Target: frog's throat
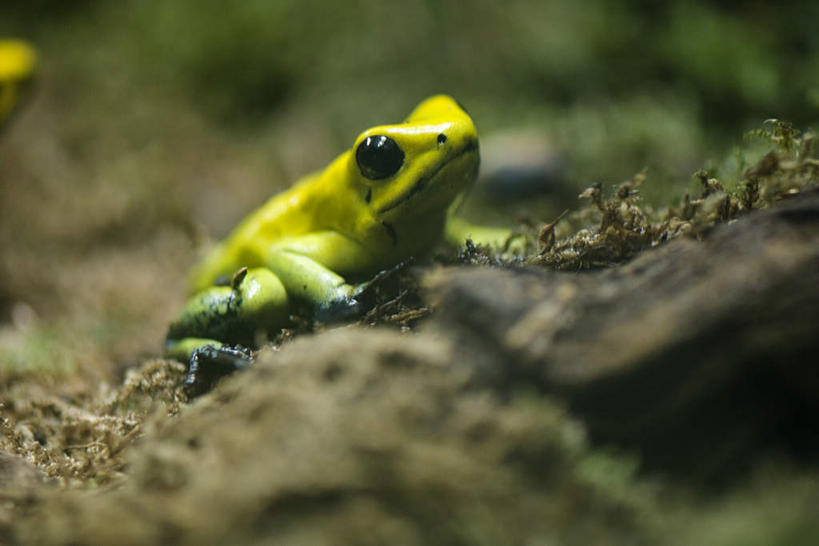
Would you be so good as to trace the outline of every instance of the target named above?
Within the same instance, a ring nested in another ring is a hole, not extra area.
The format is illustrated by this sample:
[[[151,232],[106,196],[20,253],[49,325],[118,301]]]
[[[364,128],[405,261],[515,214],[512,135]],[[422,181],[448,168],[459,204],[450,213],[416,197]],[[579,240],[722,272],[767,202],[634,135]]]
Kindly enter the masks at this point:
[[[423,176],[405,193],[378,210],[378,214],[382,214],[404,203],[423,190],[430,181],[446,166],[455,160],[470,152],[478,150],[478,144],[477,140],[473,140],[466,145],[463,149],[446,161],[441,163],[432,171]]]

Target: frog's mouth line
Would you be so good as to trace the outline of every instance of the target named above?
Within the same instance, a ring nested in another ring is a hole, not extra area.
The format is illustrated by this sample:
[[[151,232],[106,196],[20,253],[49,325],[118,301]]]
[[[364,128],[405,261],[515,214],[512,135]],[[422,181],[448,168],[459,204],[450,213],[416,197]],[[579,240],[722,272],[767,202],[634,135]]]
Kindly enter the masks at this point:
[[[470,152],[478,149],[478,141],[474,140],[468,144],[453,157],[437,166],[433,171],[422,177],[414,184],[410,190],[391,203],[378,210],[380,215],[402,204],[410,199],[415,195],[423,190],[430,181],[445,167],[457,159]]]

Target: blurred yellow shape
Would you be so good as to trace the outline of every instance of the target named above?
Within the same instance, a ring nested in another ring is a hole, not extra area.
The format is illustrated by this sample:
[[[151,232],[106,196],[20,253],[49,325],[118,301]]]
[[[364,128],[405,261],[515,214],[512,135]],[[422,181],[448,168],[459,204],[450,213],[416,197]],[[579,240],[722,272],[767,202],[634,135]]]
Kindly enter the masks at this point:
[[[35,50],[25,42],[12,39],[0,39],[0,125],[5,121],[20,98],[20,85],[31,77],[35,69],[37,56]]]

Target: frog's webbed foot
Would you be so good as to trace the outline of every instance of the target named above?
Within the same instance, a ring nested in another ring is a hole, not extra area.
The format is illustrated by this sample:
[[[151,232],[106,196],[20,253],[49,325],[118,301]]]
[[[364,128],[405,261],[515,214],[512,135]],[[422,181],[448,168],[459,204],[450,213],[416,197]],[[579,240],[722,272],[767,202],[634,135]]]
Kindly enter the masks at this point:
[[[410,257],[389,268],[379,272],[369,280],[355,286],[353,293],[353,297],[365,302],[368,302],[370,307],[374,305],[377,300],[377,290],[386,286],[386,281],[394,276],[399,272],[405,269],[414,262],[414,258]]]
[[[364,298],[373,290],[387,279],[392,277],[400,271],[411,265],[414,261],[414,257],[409,257],[390,268],[380,271],[371,279],[356,286],[353,296],[359,298]]]
[[[390,268],[380,271],[371,279],[356,285],[346,285],[346,294],[317,306],[314,312],[314,319],[325,324],[345,321],[362,315],[372,304],[375,297],[373,293],[378,286],[382,285],[385,280],[393,276],[398,272],[405,268],[415,260],[411,257]]]
[[[210,390],[219,379],[236,371],[247,367],[253,363],[253,358],[250,350],[242,346],[215,345],[211,344],[194,349],[190,356],[188,372],[184,382],[185,389],[192,396],[197,396]]]

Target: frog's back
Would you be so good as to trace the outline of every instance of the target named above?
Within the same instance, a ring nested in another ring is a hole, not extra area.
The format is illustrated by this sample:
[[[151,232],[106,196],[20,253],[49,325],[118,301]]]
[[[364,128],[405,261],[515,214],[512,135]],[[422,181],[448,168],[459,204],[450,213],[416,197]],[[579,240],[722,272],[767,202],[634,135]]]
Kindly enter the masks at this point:
[[[232,274],[242,266],[252,267],[264,265],[265,254],[277,241],[287,237],[307,233],[316,229],[316,220],[318,195],[315,189],[321,173],[315,173],[304,178],[288,189],[271,197],[267,202],[243,220],[226,239],[210,251],[202,262],[193,269],[190,279],[191,291],[201,290]]]

